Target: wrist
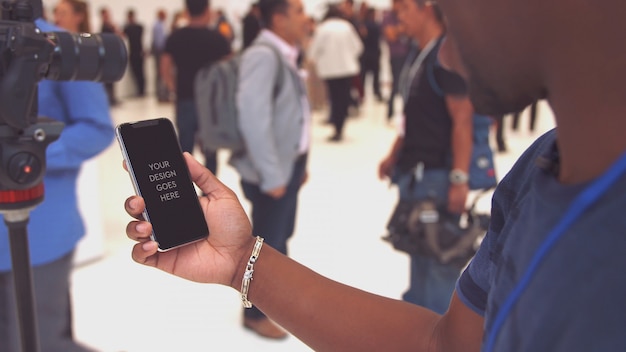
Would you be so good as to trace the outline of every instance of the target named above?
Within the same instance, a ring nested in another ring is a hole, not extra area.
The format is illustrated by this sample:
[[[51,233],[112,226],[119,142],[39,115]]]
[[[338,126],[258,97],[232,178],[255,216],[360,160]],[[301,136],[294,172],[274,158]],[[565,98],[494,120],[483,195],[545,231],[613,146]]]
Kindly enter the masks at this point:
[[[254,267],[258,259],[263,245],[264,240],[261,236],[257,236],[255,242],[251,255],[247,263],[241,283],[240,295],[244,308],[252,308],[253,304],[248,297],[250,286],[254,277],[253,278],[254,271]]]
[[[449,174],[449,182],[453,185],[467,185],[467,184],[469,180],[469,175],[466,171],[459,169],[452,169]]]
[[[256,242],[256,237],[250,236],[243,245],[238,248],[233,256],[233,260],[235,264],[233,275],[230,281],[229,286],[239,291],[241,287],[241,280],[245,273],[247,264]]]

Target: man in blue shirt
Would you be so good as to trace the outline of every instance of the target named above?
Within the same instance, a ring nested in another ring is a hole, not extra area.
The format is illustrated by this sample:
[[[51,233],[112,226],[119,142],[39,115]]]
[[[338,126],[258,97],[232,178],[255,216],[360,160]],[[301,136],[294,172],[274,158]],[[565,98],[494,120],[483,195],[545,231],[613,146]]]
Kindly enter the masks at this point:
[[[523,155],[495,191],[490,228],[477,255],[460,278],[447,311],[442,316],[418,306],[370,294],[328,280],[254,239],[244,211],[236,205],[236,196],[187,155],[192,177],[209,197],[202,200],[212,235],[206,241],[166,253],[158,253],[156,244],[149,240],[150,225],[142,221],[131,223],[127,229],[129,237],[140,242],[133,249],[133,258],[139,262],[197,282],[223,284],[243,291],[241,296],[316,350],[351,351],[570,351],[626,351],[626,280],[626,218],[622,214],[626,206],[626,84],[626,50],[621,43],[625,27],[626,2],[609,0],[581,1],[557,0],[439,0],[449,30],[440,52],[441,61],[467,79],[469,95],[478,112],[495,116],[519,110],[538,99],[547,99],[555,115],[558,128],[545,134]],[[131,197],[126,203],[128,213],[139,219],[145,205],[139,197]],[[420,7],[439,6],[430,0],[403,0],[403,6],[415,1]],[[359,261],[347,263],[359,270]],[[362,254],[362,261],[373,260]]]
[[[77,243],[85,235],[85,228],[77,204],[76,184],[81,165],[88,159],[103,151],[112,142],[114,134],[106,93],[102,84],[93,82],[62,82],[43,80],[39,85],[39,115],[44,116],[63,122],[65,127],[59,139],[47,148],[47,168],[44,180],[45,194],[44,202],[31,211],[28,232],[38,324],[39,340],[42,351],[89,351],[73,341],[72,331],[70,285],[70,275],[73,265],[73,256]],[[19,352],[19,334],[15,304],[9,240],[6,226],[2,225],[0,229],[0,352]],[[61,30],[48,24],[41,19],[35,23],[44,32]]]
[[[167,15],[165,9],[159,9],[157,13],[157,19],[152,28],[152,33],[151,52],[154,58],[155,66],[156,70],[155,71],[156,94],[158,102],[170,102],[170,93],[164,81],[159,68],[160,59],[165,49],[165,46],[168,34],[166,21]]]

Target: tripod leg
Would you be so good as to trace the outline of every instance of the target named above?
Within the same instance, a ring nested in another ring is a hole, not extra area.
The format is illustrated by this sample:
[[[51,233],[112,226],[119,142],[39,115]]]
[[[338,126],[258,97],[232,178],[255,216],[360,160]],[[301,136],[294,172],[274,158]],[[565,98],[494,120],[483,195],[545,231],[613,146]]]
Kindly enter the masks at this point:
[[[18,316],[18,320],[20,328],[22,351],[27,352],[39,352],[39,345],[34,295],[33,290],[33,283],[28,244],[27,230],[28,216],[24,219],[15,222],[7,221],[5,215],[5,222],[8,228],[11,248],[11,254]]]

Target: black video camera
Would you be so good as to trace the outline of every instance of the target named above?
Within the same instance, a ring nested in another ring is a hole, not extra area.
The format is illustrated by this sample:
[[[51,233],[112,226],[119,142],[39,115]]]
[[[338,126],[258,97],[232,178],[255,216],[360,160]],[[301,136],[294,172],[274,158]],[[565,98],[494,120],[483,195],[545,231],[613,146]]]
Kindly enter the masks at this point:
[[[127,65],[127,53],[125,44],[119,36],[112,34],[74,34],[66,32],[40,32],[34,21],[42,17],[43,7],[41,0],[2,0],[0,4],[0,207],[17,203],[25,197],[38,203],[44,195],[24,195],[6,194],[5,190],[29,190],[41,183],[45,170],[45,151],[48,145],[58,138],[63,128],[62,123],[43,118],[38,118],[38,82],[43,79],[58,80],[81,80],[103,82],[113,82],[122,78]]]

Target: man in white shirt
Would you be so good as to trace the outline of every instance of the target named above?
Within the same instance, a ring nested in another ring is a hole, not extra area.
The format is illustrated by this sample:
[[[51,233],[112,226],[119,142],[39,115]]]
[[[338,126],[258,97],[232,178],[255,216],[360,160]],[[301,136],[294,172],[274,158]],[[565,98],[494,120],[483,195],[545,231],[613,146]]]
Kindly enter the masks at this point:
[[[351,87],[352,79],[360,73],[360,66],[359,59],[363,49],[362,41],[351,23],[344,19],[342,11],[337,6],[330,6],[324,21],[316,29],[308,52],[310,59],[315,63],[319,78],[326,80],[331,105],[330,122],[335,126],[335,133],[330,137],[329,141],[337,142],[342,140],[344,126],[351,100]]]

